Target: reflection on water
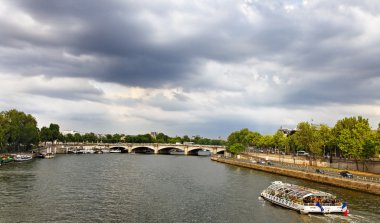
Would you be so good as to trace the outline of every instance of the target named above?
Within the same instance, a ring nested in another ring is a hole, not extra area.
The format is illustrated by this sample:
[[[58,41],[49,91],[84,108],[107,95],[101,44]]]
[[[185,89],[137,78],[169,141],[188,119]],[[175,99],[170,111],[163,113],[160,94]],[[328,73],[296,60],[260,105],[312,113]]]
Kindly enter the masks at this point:
[[[54,159],[36,160],[26,163],[17,163],[0,167],[0,199],[2,203],[0,207],[0,222],[188,222],[347,222],[376,222],[379,214],[379,196],[372,195],[296,179],[223,164],[210,161],[209,157],[154,155],[110,154],[64,155],[58,156]],[[260,199],[260,192],[275,180],[279,180],[315,188],[335,194],[348,202],[351,215],[347,217],[340,215],[301,215],[294,211],[279,207]]]

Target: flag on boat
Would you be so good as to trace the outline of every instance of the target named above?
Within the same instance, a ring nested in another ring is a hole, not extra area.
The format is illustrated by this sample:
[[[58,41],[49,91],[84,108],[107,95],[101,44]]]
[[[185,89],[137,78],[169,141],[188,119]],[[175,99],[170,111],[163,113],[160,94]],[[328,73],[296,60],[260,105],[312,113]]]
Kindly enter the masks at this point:
[[[349,211],[348,212],[347,206],[348,205],[344,202],[341,208],[342,208],[342,210],[345,216],[347,216]]]
[[[322,213],[324,210],[324,209],[320,203],[319,202],[318,200],[316,203],[316,207],[317,205],[321,210]]]

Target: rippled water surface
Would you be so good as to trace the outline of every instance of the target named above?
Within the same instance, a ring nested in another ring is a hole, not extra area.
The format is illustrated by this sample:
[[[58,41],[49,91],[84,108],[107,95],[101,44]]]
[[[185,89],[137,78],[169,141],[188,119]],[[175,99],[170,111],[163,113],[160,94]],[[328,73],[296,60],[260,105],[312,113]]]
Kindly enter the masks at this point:
[[[185,156],[121,154],[89,154],[87,155],[60,155],[53,159],[34,160],[26,163],[16,163],[0,167],[0,222],[189,222],[353,222],[379,222],[380,210],[380,196],[357,192],[296,179],[213,162],[207,157]],[[260,192],[275,180],[279,180],[320,189],[337,195],[349,203],[350,216],[334,215],[302,215],[290,210],[275,206],[259,198]]]

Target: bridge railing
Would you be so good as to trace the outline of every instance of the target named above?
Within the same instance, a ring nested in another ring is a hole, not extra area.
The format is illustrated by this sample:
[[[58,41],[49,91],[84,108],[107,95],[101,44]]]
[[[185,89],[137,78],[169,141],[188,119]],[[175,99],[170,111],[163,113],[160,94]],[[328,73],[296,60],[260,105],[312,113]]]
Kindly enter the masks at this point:
[[[179,146],[198,147],[206,147],[221,148],[225,148],[225,146],[217,145],[210,145],[192,144],[183,144],[165,143],[104,143],[100,142],[96,143],[78,142],[68,142],[64,143],[54,144],[55,145],[106,145],[110,146],[117,145],[130,145],[149,146],[154,146],[158,145],[163,146]]]

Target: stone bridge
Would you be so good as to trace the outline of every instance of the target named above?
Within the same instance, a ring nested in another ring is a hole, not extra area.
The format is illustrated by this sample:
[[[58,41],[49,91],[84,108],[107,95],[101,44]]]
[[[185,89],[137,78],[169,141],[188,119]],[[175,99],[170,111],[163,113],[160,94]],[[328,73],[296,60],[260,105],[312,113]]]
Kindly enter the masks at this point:
[[[196,152],[202,149],[208,150],[213,154],[221,154],[226,150],[226,146],[210,145],[206,145],[184,144],[173,144],[151,143],[62,143],[64,144],[59,144],[49,145],[58,153],[66,153],[70,150],[76,150],[87,149],[100,150],[105,149],[109,150],[114,149],[119,149],[125,153],[132,153],[136,152],[149,151],[149,153],[160,154],[167,154],[171,149],[175,149],[183,151],[185,155],[196,154]]]

